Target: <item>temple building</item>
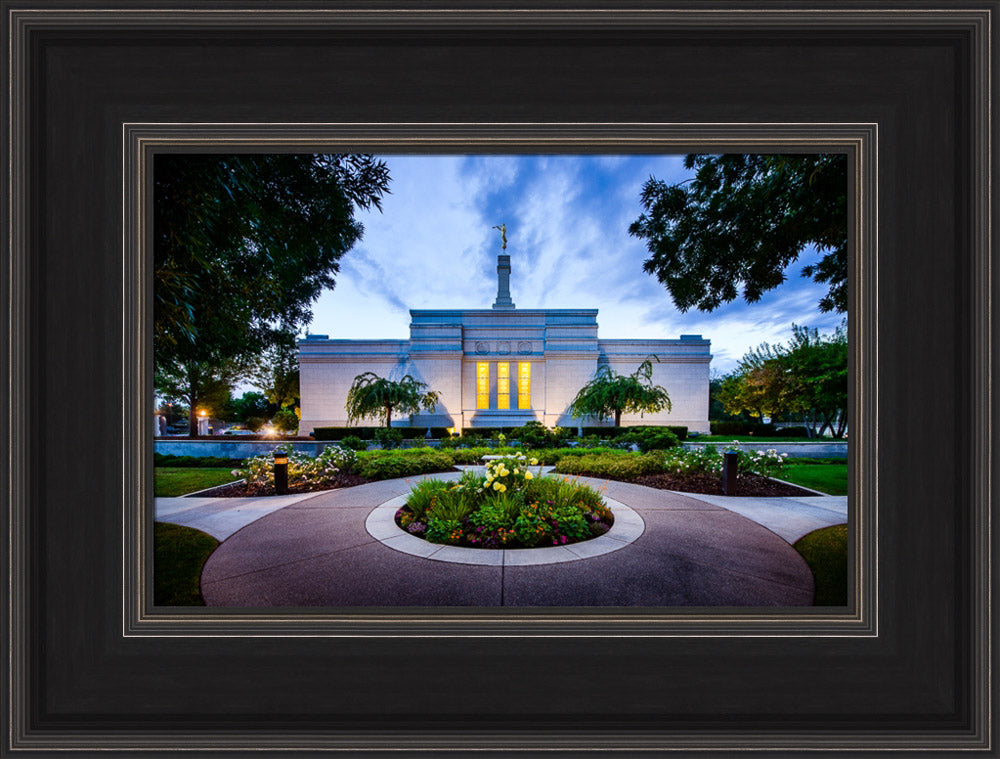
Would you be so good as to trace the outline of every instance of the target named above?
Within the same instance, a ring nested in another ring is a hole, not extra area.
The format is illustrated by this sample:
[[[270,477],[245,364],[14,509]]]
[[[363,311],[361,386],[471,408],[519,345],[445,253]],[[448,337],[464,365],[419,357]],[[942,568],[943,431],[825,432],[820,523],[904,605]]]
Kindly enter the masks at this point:
[[[373,340],[329,339],[327,335],[308,335],[299,342],[301,434],[310,434],[314,427],[347,426],[346,397],[355,377],[367,371],[395,380],[409,374],[440,394],[440,402],[433,411],[393,420],[393,426],[472,428],[518,426],[535,419],[549,427],[612,424],[613,420],[572,419],[568,405],[603,363],[621,375],[631,373],[649,356],[655,356],[652,381],[668,390],[673,410],[656,414],[622,415],[622,425],[683,425],[694,431],[708,433],[710,341],[698,335],[682,335],[677,339],[601,339],[598,333],[598,309],[546,309],[516,308],[510,293],[510,255],[498,256],[498,293],[490,309],[412,309],[409,340]]]

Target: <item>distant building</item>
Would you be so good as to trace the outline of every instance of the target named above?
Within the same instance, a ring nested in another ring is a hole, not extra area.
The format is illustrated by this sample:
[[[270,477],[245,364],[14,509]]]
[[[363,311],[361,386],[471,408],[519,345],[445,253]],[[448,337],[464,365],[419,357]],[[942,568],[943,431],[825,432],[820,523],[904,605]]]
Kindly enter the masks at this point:
[[[309,335],[299,341],[301,432],[308,435],[315,426],[347,426],[346,396],[355,377],[367,371],[396,380],[408,373],[440,394],[440,402],[433,412],[412,415],[409,425],[456,428],[518,426],[535,419],[549,426],[601,425],[605,420],[571,419],[568,407],[579,390],[594,377],[599,365],[608,364],[619,374],[631,373],[651,354],[660,360],[653,362],[653,382],[667,388],[673,405],[670,413],[622,415],[622,425],[684,425],[693,431],[708,432],[710,342],[699,335],[681,335],[679,339],[599,339],[596,309],[516,309],[509,291],[510,255],[498,256],[498,295],[491,309],[411,310],[410,338],[406,340],[366,340],[330,339],[325,335]],[[393,421],[394,426],[407,426],[406,418]]]

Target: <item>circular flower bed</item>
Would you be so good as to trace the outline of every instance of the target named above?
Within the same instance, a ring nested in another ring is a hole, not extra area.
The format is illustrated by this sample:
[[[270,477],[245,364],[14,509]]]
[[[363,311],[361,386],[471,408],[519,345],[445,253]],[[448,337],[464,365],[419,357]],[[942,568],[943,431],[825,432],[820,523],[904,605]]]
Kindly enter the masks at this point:
[[[527,548],[570,544],[593,538],[606,533],[614,522],[611,512],[598,492],[568,479],[541,476],[536,459],[528,459],[523,453],[488,462],[484,476],[466,472],[456,483],[432,479],[424,480],[413,488],[405,504],[395,515],[397,525],[409,533],[430,542],[478,548]]]

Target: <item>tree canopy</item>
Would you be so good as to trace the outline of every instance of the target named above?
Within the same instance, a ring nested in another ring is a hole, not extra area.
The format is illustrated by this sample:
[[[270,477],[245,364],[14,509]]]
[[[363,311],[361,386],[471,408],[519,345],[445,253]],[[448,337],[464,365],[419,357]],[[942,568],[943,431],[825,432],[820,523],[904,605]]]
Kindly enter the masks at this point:
[[[659,362],[658,357],[653,356],[644,360],[633,374],[623,375],[614,372],[608,364],[601,365],[596,372],[595,377],[580,390],[570,405],[571,417],[576,418],[588,416],[602,419],[613,415],[616,428],[621,425],[621,413],[656,413],[664,409],[670,410],[672,406],[667,390],[652,383],[653,359]]]
[[[366,372],[355,377],[347,396],[346,408],[349,420],[352,424],[361,419],[368,418],[380,419],[388,429],[391,425],[393,411],[403,414],[415,414],[421,409],[431,410],[439,403],[439,394],[431,390],[427,390],[428,386],[407,374],[397,381],[379,377],[372,372]]]
[[[792,324],[793,337],[786,346],[763,344],[745,354],[735,371],[723,380],[718,396],[726,411],[733,414],[746,413],[756,417],[787,413],[802,414],[811,425],[819,424],[820,436],[828,427],[835,437],[842,437],[846,430],[848,393],[848,351],[846,331],[841,326],[833,334],[821,336],[817,330]]]
[[[287,342],[310,318],[310,306],[324,288],[333,288],[341,257],[361,238],[363,227],[354,217],[355,208],[380,208],[380,198],[388,191],[389,173],[385,163],[369,155],[157,155],[154,166],[154,351],[159,389],[182,386],[193,417],[207,385],[247,375],[257,358],[268,349]]]
[[[265,350],[258,358],[250,371],[251,382],[261,390],[269,402],[280,409],[290,408],[294,411],[298,405],[300,397],[299,383],[300,377],[297,352],[293,338],[290,342],[281,341]]]
[[[757,302],[763,294],[786,281],[786,270],[809,244],[824,254],[818,263],[803,267],[802,274],[830,287],[818,304],[821,311],[847,312],[847,159],[842,154],[785,155],[733,155],[687,155],[684,167],[697,170],[694,179],[671,185],[652,176],[644,185],[640,196],[644,211],[628,228],[631,235],[645,240],[650,254],[643,269],[664,285],[681,312],[693,307],[709,312],[742,294],[747,303]]]

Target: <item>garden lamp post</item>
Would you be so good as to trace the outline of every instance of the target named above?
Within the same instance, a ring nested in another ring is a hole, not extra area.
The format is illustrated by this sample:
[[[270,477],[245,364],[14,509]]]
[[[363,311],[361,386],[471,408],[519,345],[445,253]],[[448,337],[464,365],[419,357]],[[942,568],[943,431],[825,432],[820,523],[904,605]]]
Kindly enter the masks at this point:
[[[277,449],[274,453],[274,470],[275,490],[278,495],[283,495],[288,493],[288,456],[286,452]]]
[[[736,452],[725,452],[724,456],[722,482],[722,489],[724,494],[729,495],[735,495],[739,454]]]

